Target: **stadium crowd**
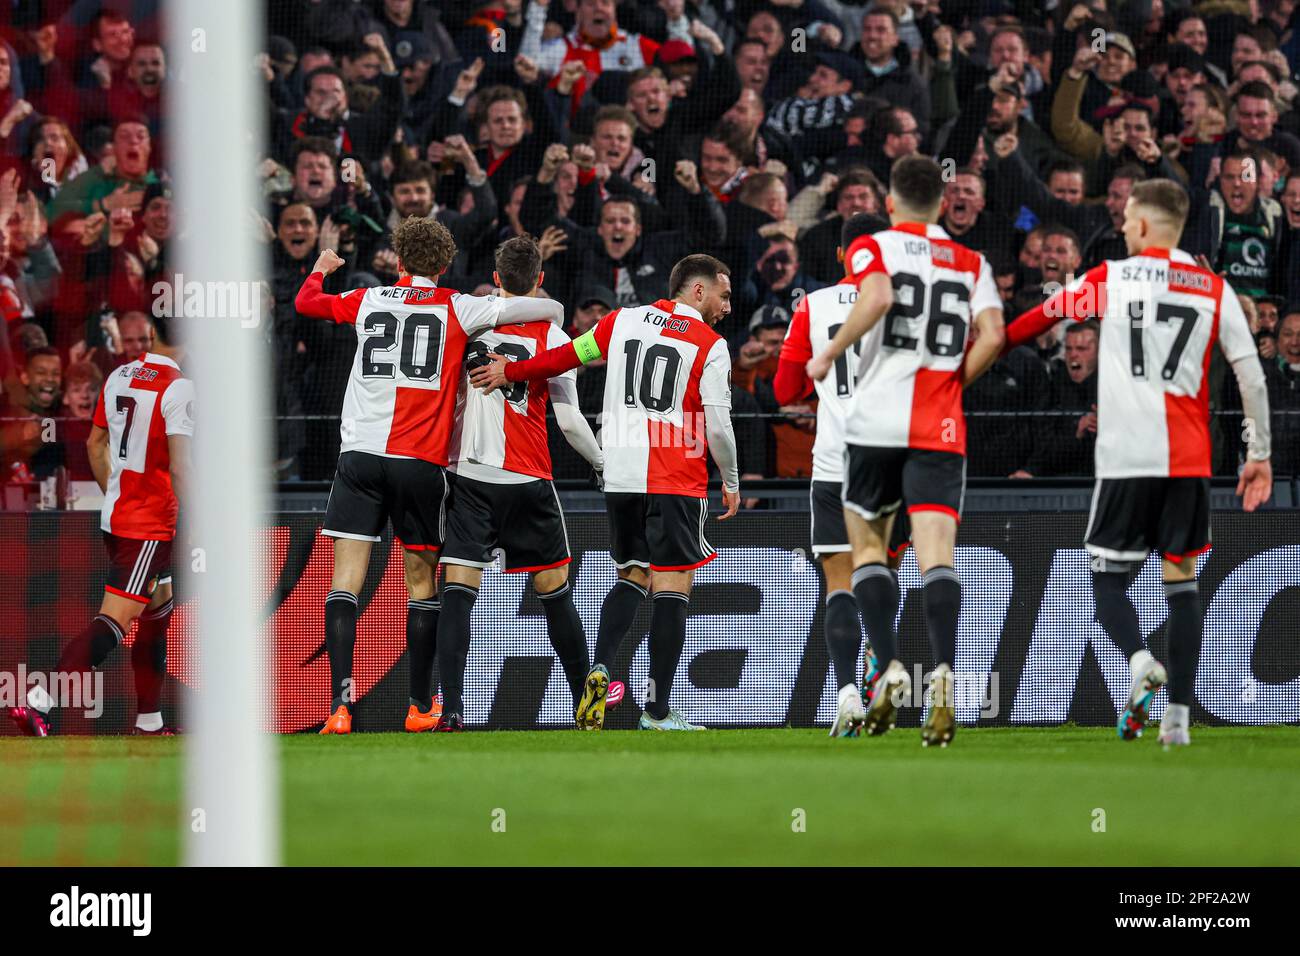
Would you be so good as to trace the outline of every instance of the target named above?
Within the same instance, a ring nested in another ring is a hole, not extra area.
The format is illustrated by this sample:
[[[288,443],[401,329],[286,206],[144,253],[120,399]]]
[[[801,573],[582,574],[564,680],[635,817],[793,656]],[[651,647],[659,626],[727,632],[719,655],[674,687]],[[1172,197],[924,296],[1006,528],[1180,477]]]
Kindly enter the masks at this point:
[[[545,292],[566,305],[570,334],[583,333],[611,308],[663,299],[671,264],[689,252],[715,252],[734,275],[732,313],[720,328],[733,350],[733,411],[744,479],[809,475],[815,400],[778,403],[772,384],[785,331],[803,296],[843,278],[836,252],[843,219],[864,212],[882,216],[892,161],[917,151],[938,158],[949,172],[943,228],[990,260],[1010,320],[1092,265],[1127,254],[1118,228],[1134,182],[1168,176],[1187,187],[1194,211],[1182,244],[1226,277],[1243,299],[1268,377],[1278,475],[1300,472],[1300,118],[1294,106],[1300,53],[1295,0],[1096,0],[1086,3],[1015,0],[642,0],[281,0],[267,4],[266,47],[254,65],[267,100],[266,156],[259,169],[265,206],[252,217],[252,234],[268,248],[272,318],[263,324],[275,371],[276,472],[281,478],[329,479],[338,455],[338,416],[356,341],[352,329],[298,316],[293,301],[320,248],[336,248],[347,264],[326,281],[326,292],[395,281],[391,230],[405,215],[434,216],[451,230],[460,251],[443,284],[470,293],[492,289],[492,250],[514,234],[538,237],[545,256]],[[89,477],[82,443],[104,373],[148,348],[154,282],[169,276],[165,252],[174,225],[160,129],[167,60],[155,22],[134,22],[123,15],[148,4],[13,3],[0,38],[0,306],[5,313],[3,447],[6,480]],[[1092,474],[1098,327],[1067,322],[1004,357],[968,393],[970,475],[1021,478]],[[1218,474],[1235,474],[1242,451],[1237,397],[1217,355],[1209,375]],[[597,416],[605,371],[596,363],[578,371],[584,413]],[[589,471],[552,429],[556,478],[585,476]]]

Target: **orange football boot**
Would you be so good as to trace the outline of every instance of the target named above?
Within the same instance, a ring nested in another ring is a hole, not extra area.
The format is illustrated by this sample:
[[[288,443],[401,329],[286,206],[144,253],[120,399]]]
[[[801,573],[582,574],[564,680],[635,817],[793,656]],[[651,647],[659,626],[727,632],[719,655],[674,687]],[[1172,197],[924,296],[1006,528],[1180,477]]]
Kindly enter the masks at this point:
[[[441,717],[443,710],[441,701],[435,698],[431,705],[430,711],[426,713],[419,712],[417,704],[410,704],[404,725],[407,732],[423,732],[433,730],[437,725]]]
[[[319,734],[325,735],[330,734],[350,734],[352,718],[346,706],[340,705],[325,723]]]

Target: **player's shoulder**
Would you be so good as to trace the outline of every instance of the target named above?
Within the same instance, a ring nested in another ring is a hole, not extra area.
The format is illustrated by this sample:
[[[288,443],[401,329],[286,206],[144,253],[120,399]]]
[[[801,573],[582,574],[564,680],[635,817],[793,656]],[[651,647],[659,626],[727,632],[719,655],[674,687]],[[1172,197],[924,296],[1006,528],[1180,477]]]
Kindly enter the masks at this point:
[[[147,353],[139,358],[121,366],[110,375],[109,382],[115,382],[121,387],[132,387],[150,390],[163,391],[177,381],[188,381],[177,363],[169,357],[155,353]]]

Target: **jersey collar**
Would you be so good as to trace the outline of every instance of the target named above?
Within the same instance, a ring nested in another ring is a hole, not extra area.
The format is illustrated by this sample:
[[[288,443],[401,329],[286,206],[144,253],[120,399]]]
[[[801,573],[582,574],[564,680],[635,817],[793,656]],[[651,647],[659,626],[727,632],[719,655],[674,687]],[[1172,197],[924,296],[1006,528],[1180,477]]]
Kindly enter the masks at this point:
[[[1152,246],[1144,249],[1139,255],[1143,257],[1157,258],[1185,264],[1195,264],[1195,258],[1188,253],[1180,249],[1171,249]]]
[[[399,279],[394,285],[398,287],[437,288],[437,281],[421,276],[408,275]]]
[[[656,307],[671,314],[693,318],[702,321],[702,315],[697,310],[690,306],[675,300],[660,300],[656,303]]]
[[[895,231],[902,232],[932,239],[946,239],[950,238],[944,229],[936,223],[904,222],[895,224],[891,228]]]
[[[147,352],[141,357],[142,364],[158,365],[169,366],[179,371],[179,367],[177,363],[169,357],[157,353]]]

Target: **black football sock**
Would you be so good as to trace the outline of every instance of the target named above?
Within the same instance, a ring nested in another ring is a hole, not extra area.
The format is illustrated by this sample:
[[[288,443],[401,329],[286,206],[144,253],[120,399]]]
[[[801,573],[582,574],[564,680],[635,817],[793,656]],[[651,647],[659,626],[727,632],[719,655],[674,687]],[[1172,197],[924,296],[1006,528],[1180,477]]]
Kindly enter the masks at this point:
[[[441,593],[442,610],[439,618],[437,636],[437,662],[443,693],[444,714],[464,715],[463,691],[465,670],[470,638],[470,621],[472,609],[478,595],[478,590],[464,584],[444,583]]]
[[[358,611],[358,600],[356,595],[342,590],[332,590],[325,598],[325,642],[330,664],[331,682],[331,714],[343,705],[351,712],[354,695],[352,682],[353,672],[353,659]]]
[[[65,647],[55,667],[55,672],[59,674],[81,673],[83,681],[90,679],[90,670],[102,663],[123,640],[123,632],[119,624],[110,616],[99,614]]]
[[[631,581],[620,579],[608,593],[602,605],[597,640],[592,664],[602,664],[610,668],[643,600],[647,594],[646,590]]]
[[[409,674],[409,692],[410,702],[416,705],[422,713],[428,713],[432,706],[432,684],[440,603],[436,596],[428,599],[409,599],[406,632]]]
[[[923,574],[923,587],[924,609],[930,641],[936,664],[946,664],[951,668],[954,664],[957,632],[961,600],[961,585],[959,577],[952,567],[936,565]]]
[[[1121,651],[1127,660],[1144,647],[1137,613],[1126,593],[1133,578],[1129,573],[1111,571],[1101,572],[1093,571],[1092,580],[1097,622],[1102,625],[1110,639]]]
[[[837,689],[857,683],[856,667],[862,636],[858,607],[852,594],[842,590],[831,593],[826,600],[824,624],[825,639],[836,677]]]
[[[131,657],[139,714],[151,714],[159,712],[161,691],[166,672],[167,632],[174,603],[169,600],[156,609],[148,610],[140,617],[134,642],[131,649]]]
[[[649,647],[649,673],[651,682],[645,709],[654,719],[661,720],[668,715],[672,683],[684,648],[689,599],[688,595],[671,591],[660,591],[653,594]]]
[[[1201,651],[1203,628],[1203,614],[1199,599],[1197,580],[1165,583],[1165,594],[1169,609],[1167,633],[1169,641],[1169,698],[1171,703],[1189,705],[1193,702],[1195,679]]]
[[[573,603],[570,583],[566,581],[560,588],[545,594],[538,594],[546,616],[549,640],[559,659],[574,698],[575,708],[581,698],[584,683],[589,666],[585,634],[580,617]]]
[[[884,564],[872,563],[857,567],[852,575],[853,591],[866,631],[867,638],[883,670],[897,657],[897,638],[894,628],[899,606],[900,595],[896,574]]]

